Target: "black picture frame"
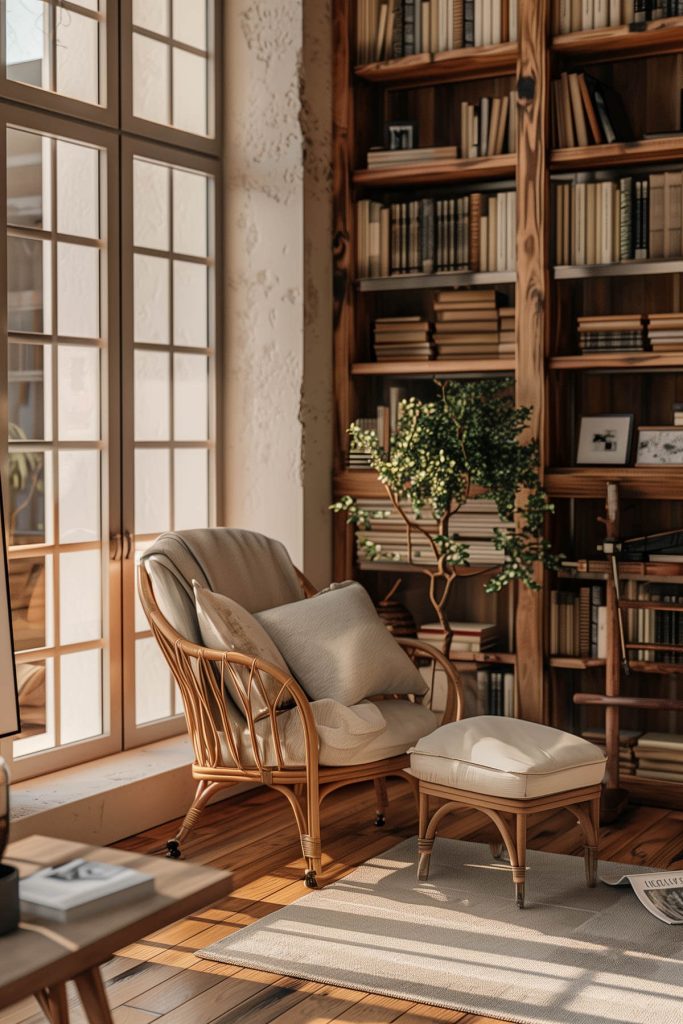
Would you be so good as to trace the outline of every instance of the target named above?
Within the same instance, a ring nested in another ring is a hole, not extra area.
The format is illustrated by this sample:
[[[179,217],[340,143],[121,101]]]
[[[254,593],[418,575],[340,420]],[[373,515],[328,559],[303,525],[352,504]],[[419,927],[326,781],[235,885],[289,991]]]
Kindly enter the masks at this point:
[[[12,624],[9,576],[3,490],[0,483],[0,528],[2,536],[2,564],[4,571],[4,587],[0,586],[0,738],[15,735],[21,731],[20,713],[16,666],[14,654],[14,640]]]
[[[581,416],[576,453],[576,466],[627,466],[630,461],[634,430],[634,414],[596,414]],[[604,434],[604,449],[601,453],[585,434],[590,430],[597,436],[596,432]]]
[[[418,147],[418,124],[414,121],[392,121],[385,124],[385,149],[393,151],[414,149]]]

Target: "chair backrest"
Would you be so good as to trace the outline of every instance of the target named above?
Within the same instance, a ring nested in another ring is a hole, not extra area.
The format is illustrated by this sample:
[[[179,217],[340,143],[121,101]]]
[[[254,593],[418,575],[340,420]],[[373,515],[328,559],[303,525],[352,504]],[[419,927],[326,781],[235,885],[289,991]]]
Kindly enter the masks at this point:
[[[258,533],[240,529],[208,528],[162,534],[143,554],[142,562],[151,580],[157,605],[163,616],[182,637],[194,643],[201,643],[192,587],[193,578],[214,592],[231,598],[253,613],[303,599],[304,591],[296,571],[283,544]]]

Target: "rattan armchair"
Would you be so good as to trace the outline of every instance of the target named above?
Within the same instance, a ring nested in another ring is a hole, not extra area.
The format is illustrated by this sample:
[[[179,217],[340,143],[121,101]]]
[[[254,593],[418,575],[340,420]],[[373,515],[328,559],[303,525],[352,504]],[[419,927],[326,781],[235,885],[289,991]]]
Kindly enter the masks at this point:
[[[141,602],[152,631],[179,687],[194,751],[193,777],[198,781],[196,795],[176,836],[167,842],[168,856],[180,857],[182,845],[207,804],[220,789],[244,782],[262,783],[285,797],[293,812],[306,865],[304,882],[313,888],[322,870],[320,811],[322,802],[338,788],[365,780],[375,782],[377,825],[383,825],[387,802],[386,778],[398,775],[410,785],[417,800],[417,781],[405,771],[409,763],[408,753],[363,764],[330,767],[319,764],[319,738],[307,696],[294,678],[268,663],[237,651],[211,650],[181,634],[160,609],[146,555],[139,569],[138,582]],[[412,638],[398,641],[412,658],[431,666],[431,684],[425,697],[416,701],[432,707],[437,667],[443,671],[444,705],[438,724],[460,719],[462,712],[461,682],[452,664],[435,648]],[[280,725],[283,700],[290,705],[289,715],[297,714],[305,753],[302,763],[288,763]],[[292,581],[297,581],[301,599],[316,594],[309,582],[292,566]],[[167,535],[189,549],[187,537],[216,531],[187,531],[183,534]],[[245,531],[226,531],[222,534],[240,535],[271,544],[277,543]],[[267,715],[255,718],[252,701],[257,700],[259,706],[267,705]],[[229,695],[239,694],[239,708]],[[205,569],[204,574],[210,583],[211,572]]]

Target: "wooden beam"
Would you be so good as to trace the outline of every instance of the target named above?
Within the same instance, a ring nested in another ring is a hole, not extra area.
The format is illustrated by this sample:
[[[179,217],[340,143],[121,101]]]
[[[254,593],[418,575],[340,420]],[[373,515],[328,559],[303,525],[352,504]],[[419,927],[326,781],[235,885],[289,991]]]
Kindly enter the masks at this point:
[[[548,334],[549,248],[548,110],[549,82],[548,32],[549,28],[549,0],[519,0],[519,26],[520,52],[518,65],[519,123],[517,177],[517,288],[516,292],[517,374],[517,403],[532,406],[531,433],[540,440],[542,467],[545,463],[546,440],[543,434],[546,399],[545,361]],[[519,654],[517,678],[519,715],[526,720],[544,721],[546,708],[543,649],[543,593],[519,586],[516,621],[516,649]],[[542,582],[542,573],[538,570],[538,582]]]

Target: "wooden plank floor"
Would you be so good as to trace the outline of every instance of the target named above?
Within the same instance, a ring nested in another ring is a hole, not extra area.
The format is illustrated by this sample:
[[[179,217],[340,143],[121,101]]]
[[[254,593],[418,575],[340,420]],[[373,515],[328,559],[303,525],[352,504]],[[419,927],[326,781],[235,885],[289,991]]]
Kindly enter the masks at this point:
[[[486,1018],[205,961],[195,957],[195,951],[301,897],[306,891],[301,881],[303,867],[288,806],[280,796],[264,790],[255,790],[209,809],[183,850],[185,857],[234,872],[235,889],[229,898],[125,949],[104,968],[115,1024],[326,1024],[426,1024],[431,1021],[443,1024],[492,1024]],[[374,828],[374,795],[369,785],[353,786],[332,796],[323,809],[323,835],[329,877],[340,877],[358,864],[416,832],[415,805],[399,782],[390,784],[391,801],[386,828]],[[660,867],[683,867],[683,812],[634,806],[617,825],[602,829],[601,858]],[[574,854],[580,853],[579,833],[563,811],[532,822],[528,841],[531,848]],[[144,853],[157,853],[174,832],[177,822],[148,831],[116,845]],[[441,835],[484,841],[490,835],[475,812],[465,812],[443,829]],[[35,1001],[27,1000],[0,1014],[0,1024],[45,1024]],[[72,1022],[83,1024],[83,1015],[74,992],[70,993]]]

